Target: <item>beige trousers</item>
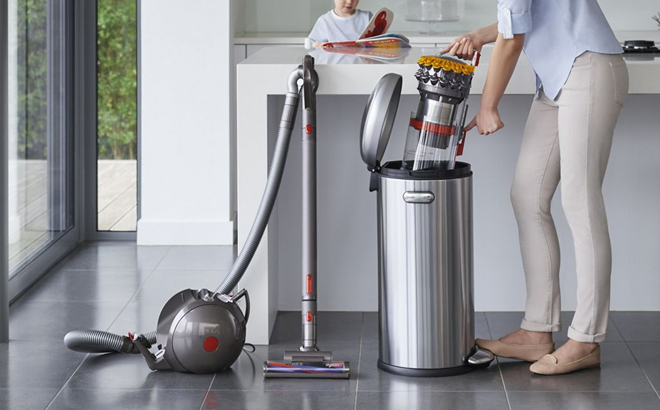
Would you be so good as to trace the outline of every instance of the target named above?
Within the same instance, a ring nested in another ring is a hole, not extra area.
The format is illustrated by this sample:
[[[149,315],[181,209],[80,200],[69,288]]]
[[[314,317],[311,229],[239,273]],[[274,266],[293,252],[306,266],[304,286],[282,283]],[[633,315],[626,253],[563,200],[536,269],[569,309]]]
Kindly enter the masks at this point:
[[[610,153],[615,125],[628,93],[628,75],[625,63],[621,56],[585,52],[575,60],[570,76],[556,99],[551,101],[540,89],[533,102],[525,129],[511,193],[511,198],[519,230],[519,237],[527,288],[526,311],[521,327],[529,331],[552,332],[561,330],[559,277],[560,253],[556,230],[550,211],[551,201],[561,177],[562,205],[574,240],[577,280],[577,309],[567,336],[579,342],[602,342],[606,336],[610,299],[611,247],[605,208],[601,189]]]

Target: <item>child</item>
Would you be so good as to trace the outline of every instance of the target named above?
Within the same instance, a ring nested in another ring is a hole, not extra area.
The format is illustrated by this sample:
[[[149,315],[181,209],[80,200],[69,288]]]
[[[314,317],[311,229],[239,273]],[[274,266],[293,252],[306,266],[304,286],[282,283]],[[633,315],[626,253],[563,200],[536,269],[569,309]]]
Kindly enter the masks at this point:
[[[357,40],[368,24],[372,17],[371,12],[356,9],[360,0],[334,0],[335,8],[319,17],[312,30],[309,35],[310,41],[306,41],[307,44],[321,43],[331,41],[352,41]]]

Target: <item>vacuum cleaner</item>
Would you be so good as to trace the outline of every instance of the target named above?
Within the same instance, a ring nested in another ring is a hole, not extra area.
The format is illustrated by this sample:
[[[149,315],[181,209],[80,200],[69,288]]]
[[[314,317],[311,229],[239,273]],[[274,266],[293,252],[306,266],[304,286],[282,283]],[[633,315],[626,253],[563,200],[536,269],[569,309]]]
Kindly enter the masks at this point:
[[[249,292],[244,289],[232,294],[254,255],[263,235],[273,209],[283,174],[301,93],[303,101],[303,282],[302,345],[298,351],[287,351],[282,362],[268,361],[264,363],[264,377],[347,378],[351,375],[349,362],[334,361],[331,352],[320,351],[316,345],[317,330],[316,237],[316,142],[315,93],[318,87],[318,76],[314,68],[314,58],[305,56],[302,64],[291,72],[277,139],[266,187],[256,216],[245,243],[229,274],[215,291],[186,289],[174,295],[165,305],[160,313],[156,331],[150,333],[119,335],[97,330],[68,332],[63,343],[71,350],[88,353],[118,353],[142,354],[151,370],[169,370],[194,373],[215,373],[229,368],[237,359],[245,347],[246,329],[250,311]],[[245,313],[236,303],[245,298]]]

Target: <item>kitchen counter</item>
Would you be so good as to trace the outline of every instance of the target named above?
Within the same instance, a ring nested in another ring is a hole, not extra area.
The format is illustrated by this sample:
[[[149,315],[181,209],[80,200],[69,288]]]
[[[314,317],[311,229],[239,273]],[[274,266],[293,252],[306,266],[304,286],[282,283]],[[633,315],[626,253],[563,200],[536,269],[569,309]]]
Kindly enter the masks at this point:
[[[386,62],[372,58],[347,54],[328,53],[322,50],[306,50],[302,47],[291,47],[263,48],[237,65],[237,78],[239,94],[242,86],[256,88],[254,92],[273,94],[285,94],[287,85],[283,82],[255,82],[245,79],[261,77],[263,72],[274,78],[286,78],[291,69],[302,62],[303,56],[309,53],[314,57],[318,72],[324,78],[318,90],[318,94],[370,94],[378,78],[389,72],[399,73],[404,77],[403,94],[416,94],[416,82],[408,75],[416,70],[416,62],[420,56],[438,53],[438,48],[419,48],[401,49],[405,55],[398,59]],[[634,94],[660,94],[660,56],[625,55],[630,75],[629,93]],[[523,53],[518,63],[505,94],[535,94],[535,76],[530,64]],[[480,64],[473,79],[472,94],[480,94],[483,88],[493,47],[484,47]]]
[[[258,44],[299,45],[304,44],[304,40],[309,33],[305,32],[245,32],[234,35],[234,43],[248,45]],[[448,31],[430,35],[425,35],[418,32],[405,32],[397,33],[407,36],[412,44],[446,44],[450,42],[455,38],[465,33],[462,31]],[[653,31],[616,31],[615,34],[621,43],[626,40],[652,40],[660,43],[660,29]]]
[[[234,44],[269,44],[292,45],[300,45],[304,44],[304,39],[310,34],[306,32],[246,32],[235,35],[234,40]],[[464,32],[454,32],[448,31],[431,35],[426,35],[414,32],[405,32],[397,33],[405,36],[413,43],[419,43],[423,44],[430,43],[447,43]]]
[[[285,94],[288,75],[301,61],[308,51],[299,46],[263,48],[237,65],[237,180],[238,238],[239,248],[243,246],[259,205],[267,177],[270,152],[269,145],[274,140],[280,113],[277,98],[268,98]],[[350,104],[335,110],[345,110],[332,115],[328,110],[319,113],[320,116],[336,118],[341,114],[351,123],[326,125],[323,131],[328,135],[339,133],[349,135],[351,144],[357,137],[364,96],[369,95],[380,78],[387,73],[398,73],[404,76],[402,94],[410,99],[418,93],[413,75],[417,68],[416,62],[420,55],[435,54],[438,48],[411,48],[406,55],[388,65],[374,59],[349,55],[333,54],[318,50],[313,51],[320,80],[318,96],[335,96]],[[276,246],[276,231],[290,228],[284,225],[277,228],[277,218],[273,217],[266,233],[240,285],[250,290],[252,306],[248,336],[249,343],[267,344],[280,304],[278,292],[283,292],[283,285],[278,285],[278,266],[290,261],[278,261],[277,246],[286,246],[281,242]],[[512,95],[510,108],[502,107],[503,111],[513,110],[517,123],[509,122],[503,134],[513,132],[507,143],[514,144],[524,124],[524,117],[517,114],[528,109],[528,97],[535,93],[535,75],[527,59],[523,56],[519,61],[505,94]],[[646,61],[628,61],[631,94],[660,94],[660,57]],[[471,94],[475,95],[473,104],[477,104],[484,85],[492,48],[485,47],[481,62],[474,76]],[[299,283],[289,283],[294,269],[280,269],[280,279],[289,287],[299,289]],[[289,207],[299,199],[281,195],[279,201],[281,207]],[[348,192],[366,192],[366,186],[347,187]],[[356,158],[356,165],[366,180],[366,171]],[[372,206],[353,204],[348,205],[365,211]],[[285,302],[294,308],[298,303],[287,297]],[[517,147],[511,146],[507,152],[517,153]],[[639,109],[630,110],[639,111],[648,108],[648,102]],[[359,96],[360,100],[351,99],[344,96]],[[370,272],[376,269],[369,265],[365,270]],[[350,131],[335,129],[342,126],[347,127]],[[375,263],[375,257],[368,259],[368,263]],[[346,113],[347,106],[354,107]],[[356,305],[358,310],[368,310]],[[342,152],[334,155],[349,155]],[[296,259],[288,254],[287,259]],[[400,108],[404,116],[406,109]],[[364,227],[361,232],[372,228]],[[497,180],[490,185],[502,182]],[[284,281],[283,275],[289,275]]]

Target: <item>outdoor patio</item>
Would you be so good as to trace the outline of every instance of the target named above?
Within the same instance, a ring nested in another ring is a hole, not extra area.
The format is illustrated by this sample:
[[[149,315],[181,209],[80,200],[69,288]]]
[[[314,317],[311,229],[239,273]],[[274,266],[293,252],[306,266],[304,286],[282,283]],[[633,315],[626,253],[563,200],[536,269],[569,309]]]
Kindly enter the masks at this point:
[[[31,253],[39,249],[54,233],[49,228],[47,164],[45,160],[20,160],[16,166],[16,185],[15,198],[10,196],[10,221],[10,270],[22,261]],[[137,214],[137,165],[135,160],[98,160],[98,231],[132,231],[136,230]]]

